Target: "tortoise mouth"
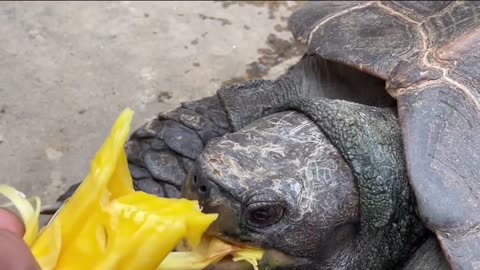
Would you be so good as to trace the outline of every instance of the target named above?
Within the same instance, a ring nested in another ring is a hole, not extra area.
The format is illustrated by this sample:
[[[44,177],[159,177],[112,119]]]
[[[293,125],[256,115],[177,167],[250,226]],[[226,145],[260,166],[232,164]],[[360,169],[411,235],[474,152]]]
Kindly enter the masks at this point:
[[[207,236],[217,238],[229,244],[244,248],[254,248],[263,249],[264,253],[258,265],[258,270],[293,269],[297,269],[296,267],[309,264],[307,259],[290,255],[276,248],[265,248],[258,244],[243,242],[237,239],[218,233],[209,233],[207,230]],[[219,262],[214,264],[206,270],[252,270],[250,263],[238,262],[232,265],[232,260],[228,258],[225,258]]]
[[[276,249],[265,249],[263,256],[258,263],[258,270],[272,270],[279,269],[277,270],[294,269],[298,269],[299,266],[305,265],[308,263],[305,259],[291,256],[284,253]],[[252,270],[253,268],[251,264],[245,261],[239,261],[237,262],[233,261],[231,257],[226,257],[221,260],[209,266],[206,270]]]

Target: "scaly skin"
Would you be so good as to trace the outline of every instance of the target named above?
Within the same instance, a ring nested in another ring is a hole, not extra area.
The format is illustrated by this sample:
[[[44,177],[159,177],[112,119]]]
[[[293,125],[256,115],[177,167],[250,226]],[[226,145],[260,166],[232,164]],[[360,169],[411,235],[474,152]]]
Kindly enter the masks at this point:
[[[230,241],[246,243],[277,249],[299,260],[294,264],[280,269],[399,269],[426,239],[427,231],[416,215],[414,198],[408,186],[400,132],[396,118],[390,110],[342,101],[319,98],[304,100],[300,99],[286,100],[269,107],[269,113],[294,109],[306,114],[318,126],[305,124],[304,115],[263,116],[236,132],[213,142],[201,155],[193,172],[188,179],[185,189],[187,198],[199,199],[205,211],[217,212],[224,216],[210,228],[210,233]],[[252,196],[260,196],[270,209],[285,208],[285,216],[276,223],[260,229],[250,226],[244,212],[251,205]],[[335,163],[337,167],[328,167],[328,179],[322,174],[305,182],[306,175],[292,173],[306,171],[313,160],[322,164]],[[358,202],[353,205],[342,203],[342,196],[334,197],[327,196],[341,193],[354,198],[356,193],[351,186],[344,186],[341,192],[335,188],[349,181],[358,184]],[[286,155],[271,161],[266,152],[272,148],[281,153],[297,152],[294,156]],[[326,145],[336,148],[345,161],[327,154]],[[353,178],[345,177],[345,169],[354,174]],[[312,207],[313,213],[301,210]],[[298,185],[302,187],[300,192],[293,187]],[[348,163],[347,169],[342,166],[342,162]],[[339,238],[345,238],[341,241],[331,240]],[[266,269],[269,262],[263,262]]]
[[[312,100],[297,100],[287,103],[286,108],[299,110],[306,114],[315,122],[342,153],[344,157],[350,165],[355,176],[360,190],[361,232],[364,240],[359,242],[358,269],[392,269],[411,255],[413,250],[422,242],[425,229],[415,213],[415,202],[413,194],[409,190],[400,131],[396,118],[388,110],[342,101],[335,101],[320,98]]]
[[[188,103],[183,103],[181,107],[169,112],[161,114],[156,118],[134,132],[126,145],[126,149],[130,167],[136,188],[164,197],[180,197],[180,190],[189,171],[197,157],[209,141],[230,131],[230,126],[227,120],[225,111],[216,96],[215,96]]]

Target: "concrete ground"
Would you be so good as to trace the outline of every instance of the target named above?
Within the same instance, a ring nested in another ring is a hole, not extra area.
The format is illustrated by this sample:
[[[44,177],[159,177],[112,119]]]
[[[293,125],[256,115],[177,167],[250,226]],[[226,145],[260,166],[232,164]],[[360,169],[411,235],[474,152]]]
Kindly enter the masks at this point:
[[[71,184],[81,180],[88,173],[90,160],[106,137],[114,121],[124,107],[130,107],[136,112],[133,125],[134,129],[159,112],[176,108],[180,102],[193,100],[213,94],[222,84],[252,78],[277,76],[289,65],[295,62],[302,53],[302,48],[294,43],[286,27],[286,19],[299,4],[290,2],[257,2],[253,3],[223,2],[2,2],[0,9],[0,183],[10,184],[29,195],[40,195],[45,204],[51,202]]]

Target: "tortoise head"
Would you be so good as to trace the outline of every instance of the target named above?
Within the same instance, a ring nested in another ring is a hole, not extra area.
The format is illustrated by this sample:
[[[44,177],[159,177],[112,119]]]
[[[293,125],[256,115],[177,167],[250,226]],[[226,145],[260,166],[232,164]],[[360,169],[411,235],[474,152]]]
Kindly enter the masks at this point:
[[[209,145],[203,153],[189,176],[184,190],[186,197],[199,200],[204,211],[219,213],[219,218],[210,229],[209,233],[230,242],[242,245],[259,246],[271,251],[265,256],[271,256],[276,253],[273,259],[278,260],[281,254],[285,255],[281,264],[301,264],[307,267],[321,260],[327,263],[330,259],[348,248],[348,244],[356,237],[358,225],[358,191],[349,167],[339,152],[320,131],[318,127],[303,114],[291,111],[273,115],[251,124],[239,132],[229,134]],[[273,264],[271,260],[262,263]]]
[[[209,234],[235,244],[260,247],[267,251],[260,263],[262,269],[385,269],[397,265],[410,255],[424,232],[423,227],[411,211],[413,206],[404,175],[404,163],[391,164],[385,169],[385,163],[373,164],[375,159],[354,160],[350,158],[352,153],[363,157],[362,149],[340,147],[336,139],[328,135],[313,121],[302,113],[291,111],[284,111],[257,120],[238,131],[227,135],[210,143],[198,159],[196,165],[189,175],[183,190],[185,197],[199,201],[205,212],[219,213],[219,217],[209,230]],[[365,173],[375,179],[380,179],[377,186],[366,184],[356,166],[369,167],[374,173]],[[373,155],[381,160],[388,159],[389,153],[381,153],[377,151],[400,150],[391,146],[385,149],[372,147]],[[392,136],[388,132],[379,134],[371,131],[370,136]],[[391,197],[377,197],[384,192],[390,194],[402,194]],[[385,181],[381,180],[385,173],[392,179]],[[388,138],[389,142],[401,139],[397,133],[398,138]],[[351,134],[345,132],[345,140]],[[392,193],[384,188],[395,189]]]

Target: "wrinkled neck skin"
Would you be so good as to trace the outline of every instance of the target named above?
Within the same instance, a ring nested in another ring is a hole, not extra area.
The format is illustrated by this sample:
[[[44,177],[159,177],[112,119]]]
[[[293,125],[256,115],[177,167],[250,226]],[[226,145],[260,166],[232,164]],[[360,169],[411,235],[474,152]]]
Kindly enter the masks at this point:
[[[287,110],[296,110],[308,116],[320,129],[331,143],[339,150],[351,169],[360,192],[359,205],[359,231],[354,240],[350,241],[339,250],[327,258],[323,258],[319,249],[318,261],[312,264],[283,269],[399,269],[425,239],[427,231],[415,213],[415,199],[408,185],[400,132],[396,118],[392,110],[384,108],[394,104],[384,91],[384,84],[378,80],[344,67],[332,66],[315,56],[306,56],[276,81],[250,81],[219,90],[218,94],[224,105],[235,130],[240,130],[251,122],[271,114]],[[341,99],[355,102],[348,102],[334,99]],[[295,254],[295,249],[288,252]]]
[[[345,247],[342,251],[331,258],[326,262],[324,266],[317,266],[317,270],[323,269],[328,270],[345,270],[358,269],[362,269],[361,265],[359,265],[361,253],[357,251],[362,249],[358,247],[359,243],[353,243]]]

